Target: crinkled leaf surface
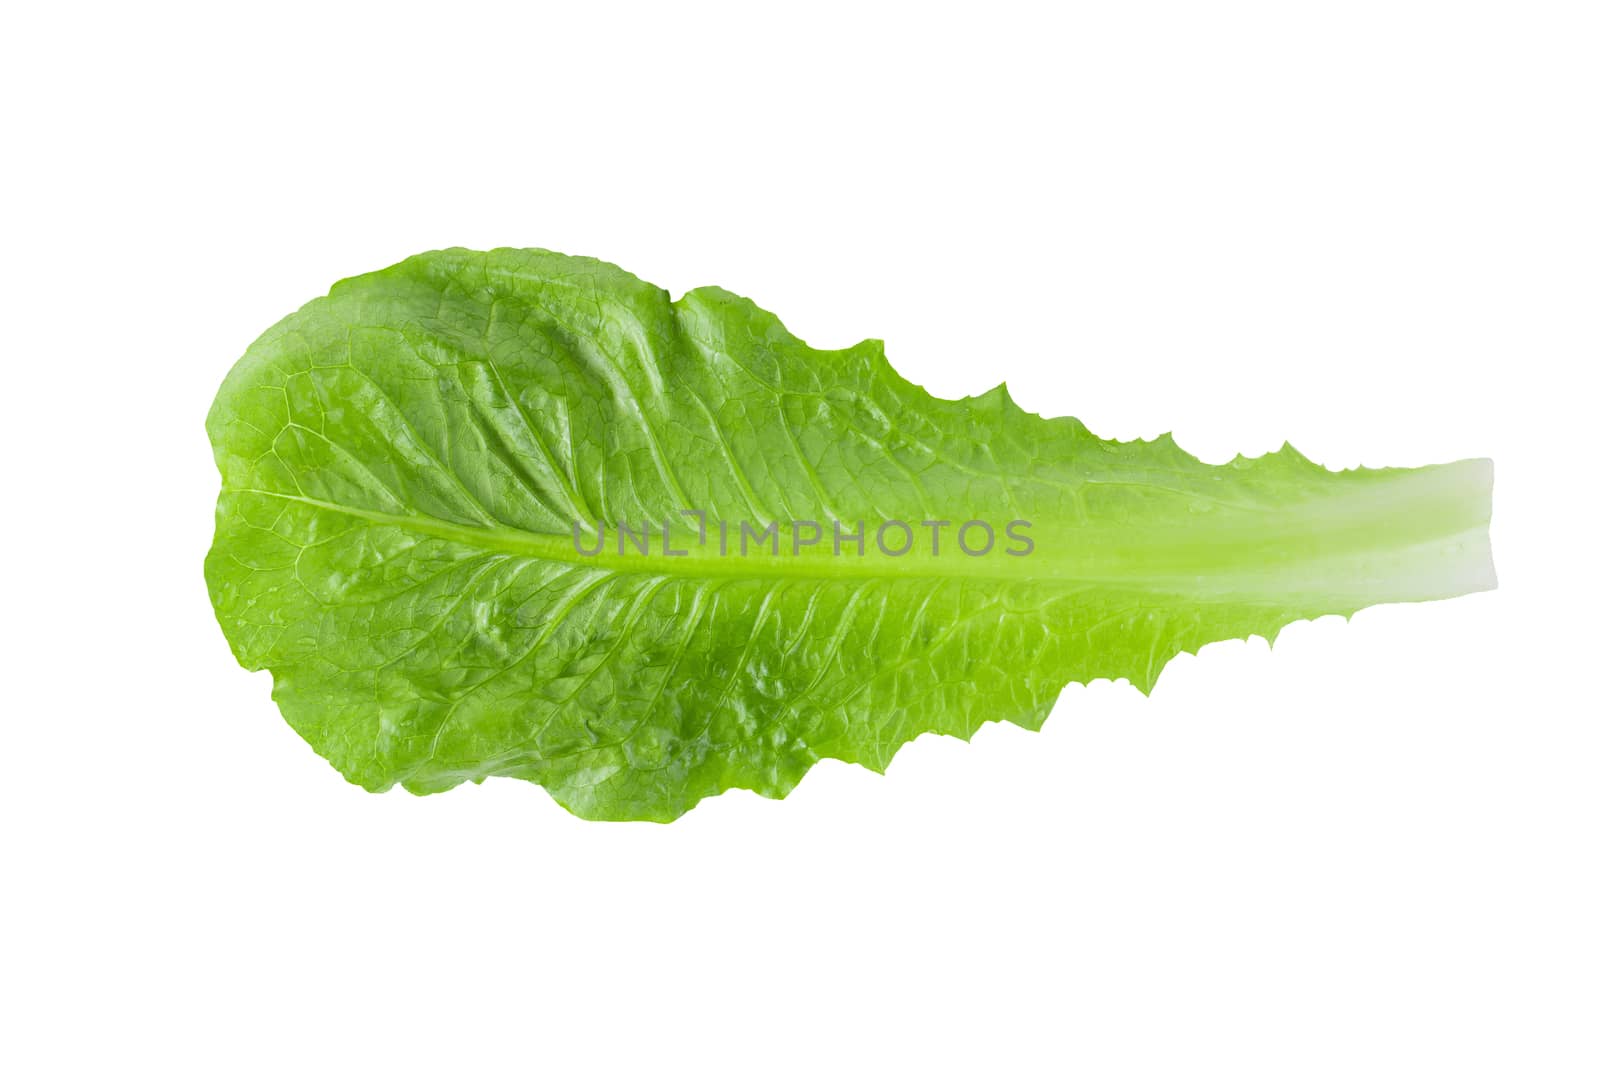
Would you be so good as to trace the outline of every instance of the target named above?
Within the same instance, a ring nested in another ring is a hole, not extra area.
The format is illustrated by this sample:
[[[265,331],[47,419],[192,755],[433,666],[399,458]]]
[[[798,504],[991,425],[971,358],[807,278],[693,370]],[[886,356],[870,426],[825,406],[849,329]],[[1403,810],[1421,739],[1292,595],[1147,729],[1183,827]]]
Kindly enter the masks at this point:
[[[841,351],[812,350],[752,302],[710,287],[678,299],[608,264],[543,252],[450,250],[343,282],[261,336],[226,378],[207,421],[223,483],[206,574],[217,617],[241,664],[273,672],[275,698],[289,724],[354,784],[429,793],[495,774],[530,779],[584,818],[671,820],[707,796],[737,787],[781,797],[822,757],[884,768],[900,745],[925,731],[968,737],[986,720],[1038,728],[1067,682],[1124,677],[1146,691],[1172,656],[1217,640],[1276,633],[1286,622],[1386,601],[1434,599],[1491,587],[1488,461],[1332,474],[1290,450],[1219,466],[1199,462],[1170,441],[1110,443],[1069,418],[1045,420],[1019,409],[1003,389],[960,401],[937,400],[895,374],[875,340]],[[676,520],[674,555],[575,551],[571,525]],[[1031,554],[967,556],[946,527],[936,556],[921,520],[986,521],[999,531],[1015,518],[1030,521]],[[720,556],[714,525],[779,522],[783,553]],[[849,542],[788,550],[800,520],[868,529],[863,555]],[[872,529],[891,518],[916,527],[913,551],[891,558],[872,545]],[[680,508],[706,511],[714,530],[703,547]]]

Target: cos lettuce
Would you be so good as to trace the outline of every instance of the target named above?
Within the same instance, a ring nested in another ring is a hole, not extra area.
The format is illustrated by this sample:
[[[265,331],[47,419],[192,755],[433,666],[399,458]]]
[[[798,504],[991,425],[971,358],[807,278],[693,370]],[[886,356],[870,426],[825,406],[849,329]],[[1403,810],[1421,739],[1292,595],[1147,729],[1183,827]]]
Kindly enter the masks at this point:
[[[227,376],[206,422],[223,482],[206,574],[217,617],[240,663],[273,673],[275,698],[287,722],[354,784],[429,793],[495,774],[532,780],[584,818],[671,820],[707,796],[738,787],[781,798],[819,758],[838,758],[882,770],[903,743],[927,731],[969,737],[985,720],[1039,727],[1066,682],[1125,677],[1145,692],[1176,653],[1386,601],[1431,600],[1490,588],[1490,462],[1331,473],[1289,450],[1214,467],[1172,443],[1103,441],[1069,417],[1047,420],[1021,410],[1002,388],[962,401],[938,400],[895,374],[875,340],[841,351],[812,350],[752,302],[710,287],[678,299],[606,263],[543,252],[449,250],[343,282],[263,334]]]

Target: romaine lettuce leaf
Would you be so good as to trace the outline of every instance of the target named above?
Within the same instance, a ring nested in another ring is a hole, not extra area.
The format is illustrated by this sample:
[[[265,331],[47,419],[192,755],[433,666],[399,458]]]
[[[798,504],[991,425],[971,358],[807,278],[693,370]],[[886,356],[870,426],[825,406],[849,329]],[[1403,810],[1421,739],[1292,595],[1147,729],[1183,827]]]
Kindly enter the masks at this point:
[[[712,287],[679,298],[599,261],[532,250],[449,250],[342,282],[262,335],[226,377],[206,422],[223,482],[206,574],[217,617],[241,665],[273,672],[273,695],[289,724],[354,784],[429,793],[495,774],[532,780],[584,818],[669,820],[730,787],[783,797],[817,760],[831,757],[882,770],[903,743],[928,731],[967,738],[986,720],[1039,727],[1067,682],[1124,677],[1147,693],[1167,660],[1213,641],[1277,633],[1287,622],[1384,602],[1442,598],[1494,587],[1488,541],[1491,465],[1484,459],[1423,468],[1329,472],[1291,450],[1209,466],[1173,443],[1102,441],[1073,418],[1044,419],[1019,409],[1003,388],[960,401],[938,400],[895,374],[875,340],[839,352],[810,349],[754,303]]]

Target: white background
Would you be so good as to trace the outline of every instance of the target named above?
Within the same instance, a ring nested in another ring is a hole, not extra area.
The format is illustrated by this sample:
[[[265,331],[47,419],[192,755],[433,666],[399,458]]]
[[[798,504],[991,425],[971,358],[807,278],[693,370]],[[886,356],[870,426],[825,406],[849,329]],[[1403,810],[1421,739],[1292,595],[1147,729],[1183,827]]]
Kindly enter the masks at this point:
[[[25,5],[0,30],[4,123],[4,735],[0,1057],[10,1063],[934,1062],[1132,1064],[1594,1064],[1600,1061],[1600,740],[1595,683],[1594,362],[1600,351],[1600,44],[1590,4],[1383,3],[826,6],[344,5]],[[1293,443],[1334,467],[1495,458],[1497,593],[1293,625],[1276,645],[1234,641],[1173,662],[1150,700],[1108,681],[1068,690],[1041,735],[990,725],[971,743],[923,738],[883,775],[828,762],[783,802],[726,794],[670,826],[585,824],[524,782],[497,781],[426,799],[348,786],[279,720],[265,677],[237,668],[210,613],[201,572],[217,485],[202,420],[220,378],[256,334],[339,278],[455,244],[536,245],[609,259],[675,292],[712,282],[755,298],[818,346],[882,336],[898,369],[946,397],[1008,381],[1021,404],[1123,438],[1167,432],[1210,461]]]

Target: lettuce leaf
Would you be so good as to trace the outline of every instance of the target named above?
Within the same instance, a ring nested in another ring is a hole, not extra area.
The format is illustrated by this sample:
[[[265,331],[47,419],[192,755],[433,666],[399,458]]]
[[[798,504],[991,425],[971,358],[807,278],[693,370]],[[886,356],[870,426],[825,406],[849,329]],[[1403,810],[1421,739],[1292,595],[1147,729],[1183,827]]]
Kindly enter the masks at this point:
[[[447,250],[343,282],[263,334],[226,377],[206,421],[223,484],[206,575],[218,621],[242,666],[272,671],[274,697],[289,724],[354,784],[429,793],[495,774],[534,781],[583,818],[672,820],[705,797],[738,787],[781,798],[823,757],[884,769],[900,745],[927,731],[967,738],[986,720],[1039,728],[1066,683],[1124,677],[1147,693],[1171,657],[1223,639],[1276,634],[1287,622],[1386,602],[1439,599],[1494,587],[1488,540],[1492,465],[1484,459],[1416,469],[1327,471],[1292,450],[1210,466],[1163,438],[1128,444],[1099,439],[1073,418],[1042,419],[1019,408],[1003,388],[957,402],[934,398],[894,373],[876,340],[838,351],[812,350],[752,302],[712,287],[677,299],[609,264],[534,250]]]

